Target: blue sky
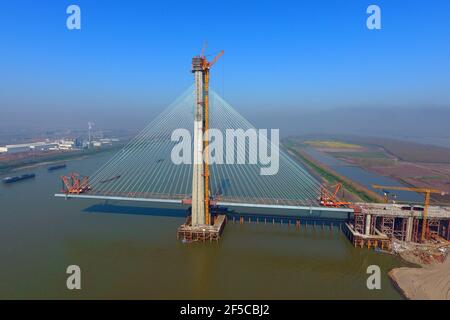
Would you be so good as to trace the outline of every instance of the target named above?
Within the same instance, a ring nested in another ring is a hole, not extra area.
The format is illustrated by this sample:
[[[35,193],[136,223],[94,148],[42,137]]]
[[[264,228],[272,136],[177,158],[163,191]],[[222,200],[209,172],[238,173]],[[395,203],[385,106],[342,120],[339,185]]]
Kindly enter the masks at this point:
[[[142,126],[191,85],[190,59],[199,53],[203,43],[208,40],[208,54],[213,55],[224,48],[225,54],[213,68],[211,86],[243,114],[250,115],[256,111],[270,113],[274,109],[289,112],[297,110],[321,110],[350,107],[367,108],[450,107],[450,0],[396,0],[382,1],[378,0],[228,1],[192,1],[34,0],[2,0],[0,4],[0,126],[33,125],[37,126],[76,125],[92,120],[105,126]],[[366,28],[366,9],[370,3],[380,5],[382,12],[382,31],[371,31]],[[66,7],[74,3],[81,7],[82,30],[69,32],[66,27]]]

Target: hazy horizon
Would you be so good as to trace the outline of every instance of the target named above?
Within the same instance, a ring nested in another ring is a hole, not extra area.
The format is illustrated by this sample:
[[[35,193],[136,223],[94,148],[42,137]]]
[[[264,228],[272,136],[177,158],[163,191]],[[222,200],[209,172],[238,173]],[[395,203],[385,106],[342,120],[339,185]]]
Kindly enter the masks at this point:
[[[76,1],[81,9],[81,30],[67,30],[66,25],[68,1],[38,1],[21,0],[2,4],[0,15],[1,38],[6,45],[0,52],[0,130],[84,128],[92,120],[99,129],[141,129],[194,82],[190,67],[192,56],[199,54],[204,41],[208,41],[207,53],[211,59],[219,50],[224,49],[226,53],[213,68],[211,86],[239,112],[258,127],[280,128],[282,135],[317,133],[433,137],[449,137],[445,126],[450,120],[450,45],[448,39],[450,2],[442,0],[430,2],[422,0],[406,2],[376,1],[382,11],[382,30],[367,30],[365,23],[369,1],[352,2],[341,0],[299,2],[231,1],[224,3],[199,3],[198,8],[208,8],[208,23],[194,18],[196,8],[189,3],[169,1],[163,3],[134,1],[125,5],[118,1]]]

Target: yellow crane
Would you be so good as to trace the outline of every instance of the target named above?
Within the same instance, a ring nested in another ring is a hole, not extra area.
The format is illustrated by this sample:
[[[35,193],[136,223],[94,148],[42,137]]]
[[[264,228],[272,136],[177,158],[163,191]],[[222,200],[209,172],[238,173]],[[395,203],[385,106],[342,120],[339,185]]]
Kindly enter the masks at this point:
[[[205,56],[204,57],[205,46],[204,46],[201,53],[203,72],[204,70],[204,132],[208,132],[209,126],[209,71],[213,64],[215,64],[220,57],[224,54],[224,50],[220,51],[214,59],[208,62]],[[209,192],[209,173],[208,150],[208,139],[204,139],[204,163],[205,161],[204,170],[204,180],[205,214],[205,223],[210,226],[211,223],[210,218],[209,207],[210,203]]]
[[[421,234],[421,242],[425,242],[425,237],[428,227],[427,220],[428,208],[430,204],[430,198],[431,194],[436,194],[445,195],[445,192],[436,189],[424,188],[407,187],[395,186],[388,186],[372,185],[372,187],[376,189],[387,190],[395,190],[415,192],[424,194],[425,196],[422,227]]]

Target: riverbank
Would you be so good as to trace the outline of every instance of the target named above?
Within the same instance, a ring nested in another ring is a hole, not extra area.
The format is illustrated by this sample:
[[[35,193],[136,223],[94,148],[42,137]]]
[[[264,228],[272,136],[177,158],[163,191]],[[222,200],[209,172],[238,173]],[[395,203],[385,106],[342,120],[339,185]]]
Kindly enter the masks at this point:
[[[421,300],[450,300],[450,260],[447,255],[446,259],[443,263],[430,265],[424,265],[420,268],[413,268],[407,267],[395,268],[388,273],[388,275],[402,295],[408,299]]]
[[[289,153],[304,164],[308,169],[316,173],[312,175],[318,176],[323,180],[330,184],[341,183],[342,185],[347,191],[356,196],[362,201],[367,202],[382,202],[383,198],[376,193],[353,181],[325,166],[320,163],[301,150],[300,148],[297,148],[291,144],[287,143],[286,147]]]
[[[57,162],[68,160],[72,160],[83,157],[104,152],[117,150],[123,147],[123,144],[119,144],[114,146],[88,150],[84,150],[65,152],[61,153],[43,154],[39,156],[34,156],[23,160],[4,163],[0,163],[0,175],[16,170],[30,168],[38,166],[51,164]]]
[[[312,139],[307,140],[293,139],[294,144],[308,146],[319,152],[343,162],[350,166],[356,166],[369,173],[385,177],[399,182],[403,185],[419,188],[431,188],[450,193],[450,177],[448,173],[450,170],[450,149],[440,148],[427,145],[418,145],[403,141],[378,138],[342,138],[341,140],[329,139]],[[433,201],[448,205],[450,202],[450,195],[444,195],[432,194]],[[406,200],[405,196],[401,196],[400,199]],[[417,199],[413,201],[419,202],[423,199]]]

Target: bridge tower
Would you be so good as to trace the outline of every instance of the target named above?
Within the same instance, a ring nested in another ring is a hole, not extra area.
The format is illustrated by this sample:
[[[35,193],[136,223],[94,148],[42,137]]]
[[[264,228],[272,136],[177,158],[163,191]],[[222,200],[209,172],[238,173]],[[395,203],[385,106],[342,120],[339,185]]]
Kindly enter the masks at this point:
[[[209,71],[212,66],[224,52],[222,51],[209,63],[203,53],[197,56],[192,59],[192,72],[194,73],[195,85],[194,137],[194,153],[192,189],[192,213],[191,226],[211,225],[209,207],[209,173],[208,154],[207,150],[208,146],[208,140],[206,136],[209,126]]]
[[[203,149],[204,151],[203,139],[205,128],[204,124],[205,120],[205,107],[204,103],[205,91],[205,74],[203,66],[204,64],[204,58],[199,56],[192,59],[192,72],[194,73],[195,85],[195,99],[194,122],[194,150],[193,169],[192,192],[192,226],[203,225],[206,223],[205,200],[205,179],[204,172],[205,164],[203,158]]]

